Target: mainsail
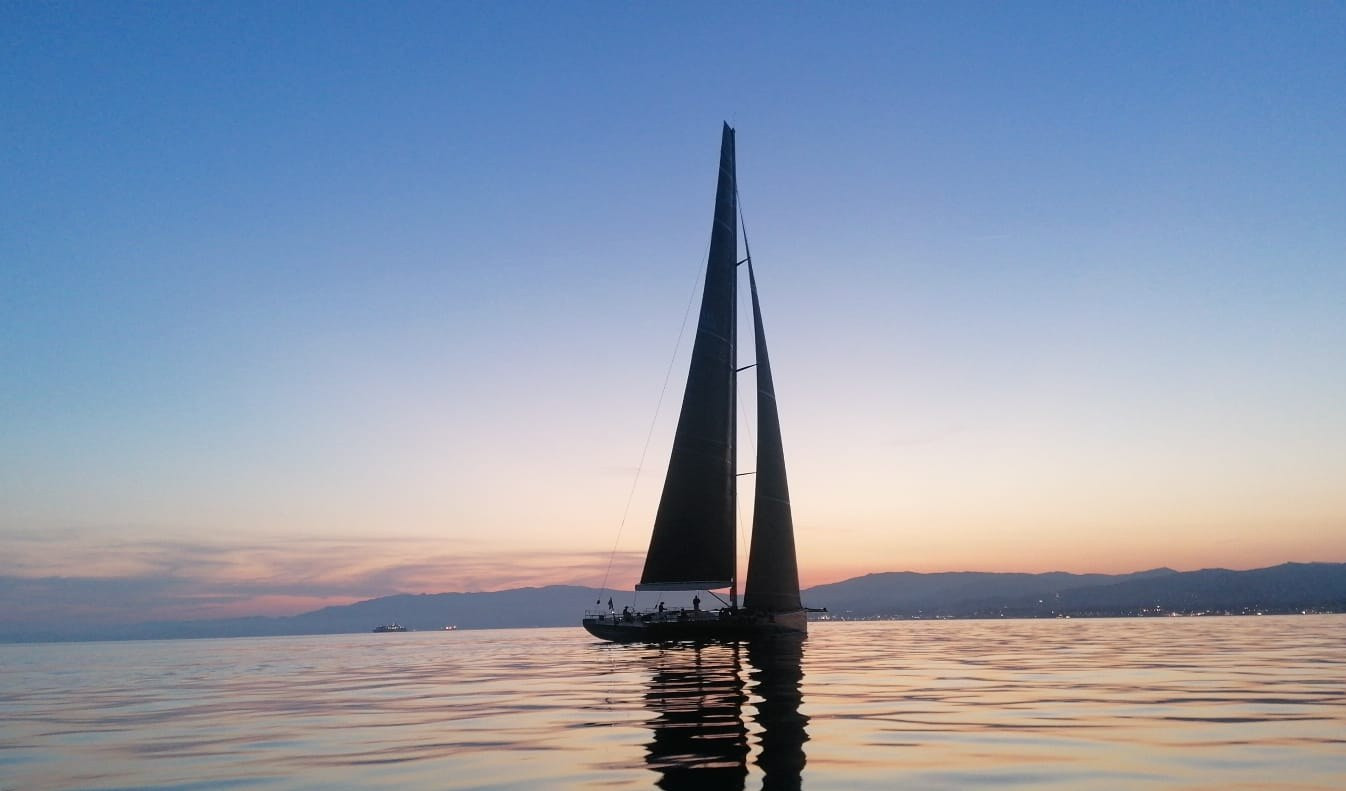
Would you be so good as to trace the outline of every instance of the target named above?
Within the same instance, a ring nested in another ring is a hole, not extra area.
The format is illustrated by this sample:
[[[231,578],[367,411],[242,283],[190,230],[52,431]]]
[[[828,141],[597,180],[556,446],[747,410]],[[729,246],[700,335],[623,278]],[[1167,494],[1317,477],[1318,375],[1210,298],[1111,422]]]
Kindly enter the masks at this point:
[[[756,363],[758,432],[753,525],[744,606],[750,610],[773,611],[792,611],[801,609],[791,510],[777,406],[754,273],[750,259],[748,266],[753,313]]]
[[[735,576],[735,370],[737,231],[734,130],[724,124],[713,226],[701,307],[684,398],[651,541],[639,589],[684,590],[728,587]]]

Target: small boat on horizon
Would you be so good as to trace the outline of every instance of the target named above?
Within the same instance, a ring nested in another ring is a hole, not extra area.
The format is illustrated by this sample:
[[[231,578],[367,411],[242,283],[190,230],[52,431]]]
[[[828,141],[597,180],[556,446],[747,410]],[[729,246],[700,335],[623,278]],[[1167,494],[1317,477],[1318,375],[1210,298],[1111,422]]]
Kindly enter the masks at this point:
[[[402,632],[408,631],[407,627],[406,627],[394,622],[395,623],[376,626],[372,631],[375,633]]]

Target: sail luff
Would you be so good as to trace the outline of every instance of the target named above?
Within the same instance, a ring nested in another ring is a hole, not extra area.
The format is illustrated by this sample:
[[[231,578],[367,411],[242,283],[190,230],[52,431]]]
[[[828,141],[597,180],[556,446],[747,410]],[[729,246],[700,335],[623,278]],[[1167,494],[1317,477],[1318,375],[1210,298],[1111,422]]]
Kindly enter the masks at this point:
[[[661,589],[726,587],[735,576],[734,507],[734,350],[737,250],[734,131],[724,125],[712,233],[700,313],[679,420],[640,586]]]
[[[750,609],[764,611],[795,611],[801,608],[792,519],[779,417],[754,272],[750,260],[748,266],[753,315],[756,356],[758,426],[757,435],[757,461],[753,524],[744,605]]]

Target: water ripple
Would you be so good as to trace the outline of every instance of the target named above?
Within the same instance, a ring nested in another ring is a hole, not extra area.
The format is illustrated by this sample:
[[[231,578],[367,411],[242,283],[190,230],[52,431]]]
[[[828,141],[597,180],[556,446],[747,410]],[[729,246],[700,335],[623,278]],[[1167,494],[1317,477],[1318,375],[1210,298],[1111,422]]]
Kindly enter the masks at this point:
[[[1339,788],[1346,771],[1346,620],[1341,615],[1249,618],[841,623],[816,623],[807,642],[790,646],[615,646],[596,643],[577,628],[219,640],[0,646],[0,788],[540,788],[893,788]]]

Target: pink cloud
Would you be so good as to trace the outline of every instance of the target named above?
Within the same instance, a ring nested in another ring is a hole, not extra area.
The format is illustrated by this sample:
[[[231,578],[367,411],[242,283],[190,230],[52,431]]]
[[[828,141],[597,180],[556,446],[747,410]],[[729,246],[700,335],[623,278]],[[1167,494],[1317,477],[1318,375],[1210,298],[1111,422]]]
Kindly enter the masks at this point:
[[[0,595],[7,604],[0,621],[15,623],[47,619],[70,619],[117,623],[151,620],[295,614],[323,607],[399,593],[475,592],[554,584],[630,587],[640,570],[640,553],[619,553],[611,557],[595,553],[548,551],[519,554],[468,547],[449,553],[440,542],[406,538],[384,538],[376,540],[316,539],[184,541],[155,538],[123,538],[92,541],[51,534],[42,536],[12,536],[0,541],[0,551],[12,559],[9,576],[0,578]]]

